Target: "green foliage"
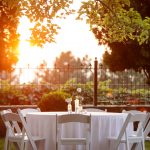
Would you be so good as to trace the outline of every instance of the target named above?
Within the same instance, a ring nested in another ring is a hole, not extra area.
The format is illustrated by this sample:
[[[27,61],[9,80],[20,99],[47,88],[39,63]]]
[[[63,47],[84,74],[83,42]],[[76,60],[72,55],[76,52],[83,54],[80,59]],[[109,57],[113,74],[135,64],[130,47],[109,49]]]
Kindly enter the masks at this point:
[[[20,88],[20,87],[12,85],[9,84],[9,81],[1,81],[1,85],[0,92],[0,104],[3,105],[17,105],[34,104],[38,104],[42,111],[66,111],[67,109],[67,104],[65,101],[66,98],[72,98],[72,105],[74,110],[74,101],[77,95],[78,96],[82,96],[83,98],[82,102],[80,102],[84,105],[93,104],[93,98],[94,94],[93,89],[93,81],[87,82],[84,84],[82,84],[76,81],[76,79],[70,79],[72,80],[68,80],[65,84],[62,84],[56,87],[55,85],[50,85],[49,87],[46,83],[46,85],[25,85]],[[150,94],[149,88],[144,86],[140,84],[144,82],[139,80],[143,77],[139,76],[138,78],[136,74],[132,75],[129,74],[130,77],[132,77],[132,81],[126,80],[127,74],[122,77],[120,76],[115,75],[115,80],[110,75],[110,79],[99,82],[98,83],[98,89],[97,93],[98,97],[98,104],[118,104],[116,105],[125,104],[149,104],[149,100]],[[133,81],[134,76],[136,76],[137,80],[141,82],[137,83],[139,82],[133,82],[134,80]],[[81,93],[77,92],[77,88],[82,88]],[[122,81],[126,81],[125,83]],[[120,77],[119,79],[117,78]],[[124,84],[127,83],[129,84]]]
[[[37,74],[42,78],[43,81],[50,83],[49,82],[53,84],[53,86],[54,88],[54,85],[63,84],[65,84],[66,87],[68,83],[66,82],[69,82],[69,85],[75,85],[77,82],[82,84],[86,82],[86,80],[92,78],[91,67],[91,66],[89,63],[91,59],[86,55],[84,56],[82,60],[79,58],[75,58],[70,50],[66,52],[62,52],[59,57],[56,57],[56,59],[54,63],[54,68],[50,70],[51,69],[41,69],[41,75]],[[88,73],[88,77],[87,75]]]
[[[60,19],[64,18],[68,15],[74,12],[75,11],[71,9],[70,6],[73,2],[73,0],[68,0],[62,1],[58,0],[52,1],[38,0],[34,1],[28,0],[27,1],[21,0],[20,5],[21,3],[22,15],[27,16],[34,25],[32,29],[31,27],[31,33],[30,42],[34,45],[36,45],[41,46],[47,42],[51,42],[50,43],[55,41],[55,38],[54,38],[60,28],[58,24],[57,25],[55,19]]]
[[[145,89],[134,89],[136,90],[132,90],[132,95],[136,97],[138,97],[140,95],[141,98],[144,97],[142,98],[147,97],[150,95],[150,91]]]
[[[66,82],[61,90],[66,92],[70,94],[71,95],[73,100],[75,100],[75,97],[78,96],[78,95],[83,97],[82,104],[92,104],[93,102],[93,89],[91,85],[94,83],[92,82],[87,82],[84,84],[78,83],[77,85],[77,82],[75,78],[70,80],[69,80]],[[77,91],[77,88],[81,88],[81,92],[80,95]]]
[[[59,82],[59,83],[63,83],[63,84],[67,81],[69,77],[73,78],[75,77],[78,70],[77,70],[76,66],[79,66],[81,63],[80,59],[76,59],[71,52],[72,51],[68,51],[66,52],[62,52],[59,57],[56,57],[56,59],[54,63],[55,65],[55,69],[51,71],[50,76],[50,78],[54,78],[53,79],[51,82],[55,84]]]
[[[108,80],[104,81],[100,81],[98,85],[98,89],[102,92],[111,92],[110,86],[111,80]]]
[[[19,19],[24,16],[25,16],[29,19],[33,26],[30,30],[31,31],[31,35],[29,39],[27,40],[33,45],[41,46],[41,47],[47,42],[52,43],[50,42],[55,42],[55,37],[58,32],[60,28],[56,20],[64,19],[67,15],[74,13],[74,11],[70,6],[73,2],[73,0],[56,0],[52,1],[42,0],[0,0],[0,14],[1,12],[0,18],[1,22],[0,29],[0,45],[1,49],[0,58],[1,58],[0,65],[0,70],[9,70],[9,72],[12,68],[13,63],[15,65],[18,60],[18,55],[19,35],[17,31],[17,30],[19,23]]]
[[[0,104],[3,105],[13,105],[26,104],[30,104],[30,102],[27,97],[28,96],[24,95],[21,89],[14,86],[10,85],[8,81],[3,81],[3,84],[1,83],[2,88],[0,90]]]
[[[108,66],[111,71],[122,71],[126,69],[133,69],[137,71],[141,68],[145,74],[147,78],[147,83],[150,84],[150,56],[150,15],[149,11],[150,7],[150,1],[146,1],[128,0],[111,0],[113,1],[105,0],[99,0],[95,1],[93,0],[89,0],[85,2],[84,1],[79,11],[79,19],[86,16],[87,21],[90,25],[92,30],[95,35],[95,37],[99,40],[99,44],[107,44],[109,48],[106,51],[103,56],[103,63]]]
[[[0,55],[0,70],[5,70],[9,71],[13,68],[10,67],[18,61],[17,54],[18,56],[19,33],[18,35],[17,31],[17,27],[19,23],[19,18],[18,7],[16,4],[14,7],[15,1],[13,5],[12,2],[11,2],[7,0],[1,0],[0,3],[0,21],[1,19],[0,28],[0,46],[1,50]],[[11,5],[13,6],[10,6]]]
[[[99,41],[103,43],[112,42],[118,42],[127,41],[128,39],[132,39],[132,40],[136,39],[139,43],[140,44],[142,44],[149,41],[150,35],[149,37],[150,27],[149,17],[147,17],[143,19],[140,13],[133,8],[131,7],[132,1],[128,0],[115,0],[111,1],[107,0],[102,0],[104,1],[98,0],[99,1],[88,0],[87,2],[83,2],[81,7],[79,11],[78,10],[79,15],[78,17],[79,19],[86,16],[87,21],[90,25],[92,30],[96,27],[99,32],[103,32],[101,34],[101,38],[99,38]],[[139,3],[141,2],[136,2]]]
[[[65,101],[66,98],[71,97],[70,94],[68,94],[64,92],[58,91],[54,91],[56,92],[50,92],[46,94],[43,95],[41,100],[38,104],[38,107],[43,111],[67,111],[67,103]]]
[[[93,85],[92,87],[93,82],[87,82],[83,87],[83,91],[82,89],[83,93],[82,91],[83,95],[82,93],[83,98],[84,98],[82,103],[86,105],[87,104],[93,104]]]

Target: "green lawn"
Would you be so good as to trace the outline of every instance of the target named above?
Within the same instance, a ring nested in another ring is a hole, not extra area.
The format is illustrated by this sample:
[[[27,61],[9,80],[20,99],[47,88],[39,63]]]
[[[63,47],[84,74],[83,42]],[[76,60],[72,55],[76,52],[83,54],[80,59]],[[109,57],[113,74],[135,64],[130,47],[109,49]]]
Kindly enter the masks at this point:
[[[0,138],[0,150],[3,150],[4,139],[2,138]],[[145,142],[145,150],[150,150],[150,142]]]
[[[149,142],[145,142],[146,150],[150,150],[150,140]]]
[[[2,138],[0,138],[0,150],[3,150],[4,139]]]
[[[4,148],[4,138],[0,138],[0,150],[3,150]],[[12,149],[10,150],[15,150],[13,146],[12,145]]]

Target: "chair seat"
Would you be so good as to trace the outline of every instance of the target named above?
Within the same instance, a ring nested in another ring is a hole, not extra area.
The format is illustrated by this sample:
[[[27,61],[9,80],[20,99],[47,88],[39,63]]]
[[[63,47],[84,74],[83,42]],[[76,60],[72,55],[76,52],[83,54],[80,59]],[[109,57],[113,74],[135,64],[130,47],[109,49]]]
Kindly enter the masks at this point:
[[[22,135],[20,134],[13,136],[8,136],[10,142],[11,141],[19,141],[20,140],[21,142],[22,138]],[[34,141],[38,141],[45,140],[45,138],[43,137],[34,136],[32,137]],[[30,140],[28,138],[25,134],[24,139],[25,143],[26,142]]]
[[[32,137],[34,141],[42,141],[43,139],[43,141],[47,138],[44,137],[34,136]]]
[[[76,146],[77,143],[81,145],[85,145],[86,143],[86,138],[61,138],[61,141],[60,139],[61,144],[68,145],[74,145],[75,144]]]
[[[19,142],[17,141],[21,142],[22,138],[22,135],[16,135],[14,136],[8,136],[9,141],[14,142]],[[26,136],[24,136],[24,141],[28,141],[28,137]]]
[[[128,137],[128,141],[129,139],[130,143],[134,142],[132,143],[139,142],[144,138],[142,136],[138,136],[134,134],[129,136]],[[117,137],[108,137],[108,140],[110,140],[114,142],[117,141]],[[121,141],[122,143],[126,143],[126,139],[124,138],[122,138]]]

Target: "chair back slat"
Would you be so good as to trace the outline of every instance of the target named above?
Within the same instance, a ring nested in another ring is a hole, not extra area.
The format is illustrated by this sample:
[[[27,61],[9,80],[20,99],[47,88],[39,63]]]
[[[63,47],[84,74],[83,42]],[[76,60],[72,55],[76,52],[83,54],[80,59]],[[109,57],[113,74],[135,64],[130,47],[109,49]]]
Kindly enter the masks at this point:
[[[40,108],[27,108],[23,109],[18,109],[22,114],[25,118],[26,116],[29,112],[40,112],[41,111]]]
[[[144,138],[147,139],[148,135],[150,132],[150,113],[148,113],[147,122],[145,124],[144,134]],[[149,138],[150,138],[150,137],[149,136]]]
[[[21,133],[21,130],[20,127],[16,121],[12,121],[13,123],[14,128],[17,133]],[[3,110],[3,111],[1,111],[1,116],[3,116],[3,114],[6,114],[6,113],[12,113],[12,110],[11,109]],[[3,120],[4,123],[5,124],[5,128],[7,126],[11,127],[10,122],[9,121],[5,121]],[[2,118],[3,119],[3,118]]]
[[[131,116],[130,122],[141,122],[145,121],[145,120],[147,116],[145,113],[141,113],[137,114],[132,114],[132,118]]]
[[[63,115],[57,116],[57,119],[58,123],[64,123],[73,122],[88,123],[90,122],[90,118],[87,114],[87,117],[86,115],[76,114],[66,114],[68,115]]]
[[[145,129],[144,134],[145,140],[146,138],[150,132],[150,121],[149,121]]]
[[[7,114],[3,114],[2,117],[4,121],[12,121],[10,122],[16,121],[20,123],[21,123],[21,120],[18,114],[14,113],[5,113]]]

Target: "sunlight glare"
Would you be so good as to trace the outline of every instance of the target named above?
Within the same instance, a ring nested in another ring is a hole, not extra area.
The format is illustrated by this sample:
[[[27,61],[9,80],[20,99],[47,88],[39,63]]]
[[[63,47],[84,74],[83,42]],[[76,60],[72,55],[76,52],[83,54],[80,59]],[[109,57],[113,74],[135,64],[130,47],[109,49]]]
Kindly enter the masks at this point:
[[[64,20],[58,20],[57,22],[61,27],[61,29],[55,39],[57,43],[46,43],[43,48],[33,46],[32,47],[28,41],[31,34],[30,30],[29,29],[34,25],[30,23],[30,22],[26,17],[22,17],[20,20],[20,24],[18,28],[18,31],[20,34],[19,56],[19,60],[16,66],[18,68],[29,68],[31,70],[35,70],[32,68],[36,68],[45,61],[47,63],[47,67],[53,67],[55,59],[60,56],[61,52],[64,52],[71,51],[74,57],[78,57],[82,59],[85,55],[87,55],[93,60],[94,60],[96,56],[98,61],[101,61],[102,57],[102,55],[107,47],[103,46],[99,46],[97,40],[94,36],[94,34],[90,31],[90,27],[86,23],[83,19],[83,21],[75,20],[76,16],[74,15],[70,15]],[[31,82],[34,80],[35,76],[33,71],[30,71],[26,72],[22,72],[20,83],[24,83]]]

